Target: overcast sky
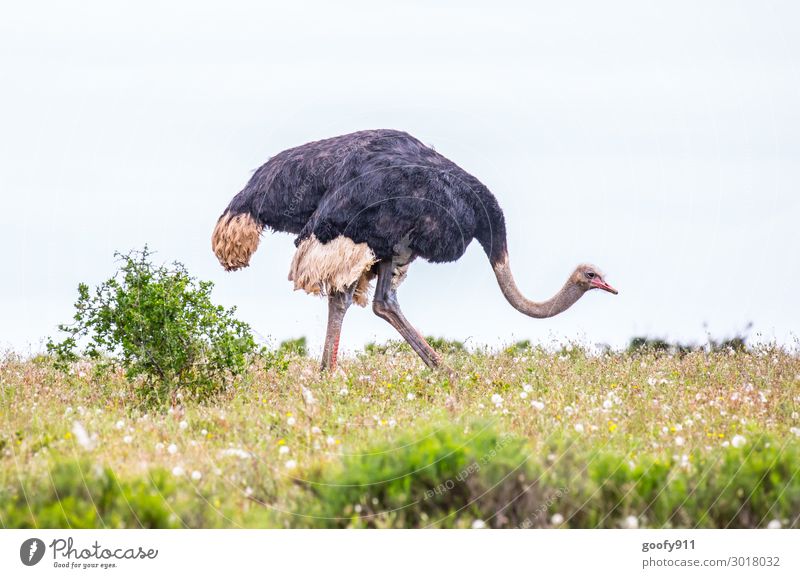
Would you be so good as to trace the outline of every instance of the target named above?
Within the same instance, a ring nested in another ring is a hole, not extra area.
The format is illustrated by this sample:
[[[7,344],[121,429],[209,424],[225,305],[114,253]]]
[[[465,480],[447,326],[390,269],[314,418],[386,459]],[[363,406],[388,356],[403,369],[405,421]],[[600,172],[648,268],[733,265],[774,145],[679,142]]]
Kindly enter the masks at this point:
[[[441,265],[416,261],[398,295],[408,318],[425,333],[492,345],[528,338],[544,342],[565,338],[623,346],[633,334],[701,341],[706,335],[729,336],[753,321],[753,338],[796,344],[800,320],[797,296],[800,285],[800,11],[796,2],[410,2],[286,2],[272,8],[265,2],[28,2],[5,5],[0,23],[0,248],[0,345],[24,352],[40,350],[42,339],[71,317],[78,282],[98,283],[114,273],[113,253],[149,244],[163,261],[180,260],[198,277],[215,281],[215,299],[231,306],[266,340],[306,335],[317,354],[325,331],[326,302],[293,290],[286,277],[294,246],[288,234],[266,234],[249,270],[225,274],[210,251],[210,235],[217,217],[258,166],[281,150],[310,141],[370,127],[407,130],[481,179],[494,193],[506,213],[511,261],[519,286],[534,300],[551,296],[578,262],[590,261],[604,269],[619,296],[594,291],[561,316],[548,320],[527,319],[505,303],[481,247],[475,242],[459,262]],[[349,349],[397,335],[368,309],[353,308],[345,321],[342,344]]]

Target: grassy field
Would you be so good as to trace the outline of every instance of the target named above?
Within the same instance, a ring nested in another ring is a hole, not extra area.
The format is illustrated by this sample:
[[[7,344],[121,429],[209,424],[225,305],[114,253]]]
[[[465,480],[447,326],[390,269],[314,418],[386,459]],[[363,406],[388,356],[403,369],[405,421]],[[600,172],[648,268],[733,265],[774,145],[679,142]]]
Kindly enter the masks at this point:
[[[202,403],[184,399],[172,410],[147,410],[138,405],[135,387],[120,374],[96,375],[91,364],[78,362],[68,375],[54,369],[46,359],[24,360],[10,354],[0,361],[0,522],[5,527],[398,527],[799,527],[800,520],[800,357],[779,349],[686,354],[626,353],[589,354],[576,346],[555,353],[529,347],[491,353],[450,352],[446,357],[460,377],[454,384],[444,374],[427,371],[407,348],[392,346],[345,359],[338,374],[319,376],[316,360],[297,356],[259,360],[222,395]]]

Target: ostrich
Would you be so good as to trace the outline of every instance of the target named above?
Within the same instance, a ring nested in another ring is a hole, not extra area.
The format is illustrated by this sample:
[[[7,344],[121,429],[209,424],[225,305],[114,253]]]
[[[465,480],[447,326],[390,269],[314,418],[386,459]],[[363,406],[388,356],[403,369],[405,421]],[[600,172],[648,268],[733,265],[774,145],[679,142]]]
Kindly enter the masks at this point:
[[[242,191],[236,195],[219,218],[212,236],[212,248],[223,267],[230,272],[247,266],[265,228],[295,234],[296,251],[290,267],[289,280],[308,293],[328,296],[328,319],[321,368],[335,370],[343,317],[353,302],[366,307],[371,280],[377,278],[373,301],[373,313],[391,323],[429,368],[437,368],[443,360],[404,316],[395,295],[413,260],[419,257],[438,264],[460,259],[472,239],[477,239],[487,255],[502,293],[515,309],[533,318],[547,318],[567,310],[587,291],[596,288],[617,294],[594,265],[579,265],[554,297],[542,302],[529,301],[518,289],[510,269],[503,212],[494,196],[479,180],[409,134],[394,130],[367,130],[309,143],[281,152],[257,169]]]

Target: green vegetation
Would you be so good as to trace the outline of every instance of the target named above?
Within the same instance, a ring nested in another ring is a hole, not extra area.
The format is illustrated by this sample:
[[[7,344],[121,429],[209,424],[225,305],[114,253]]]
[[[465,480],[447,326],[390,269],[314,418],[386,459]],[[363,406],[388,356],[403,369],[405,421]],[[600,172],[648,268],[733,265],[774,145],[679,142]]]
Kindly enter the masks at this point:
[[[682,355],[694,351],[708,351],[717,352],[738,351],[746,351],[748,334],[752,327],[752,323],[749,323],[744,330],[731,337],[719,339],[709,335],[706,344],[670,342],[664,339],[639,336],[632,338],[629,343],[628,352],[654,351],[672,353]]]
[[[319,375],[316,359],[299,356],[296,348],[262,354],[214,397],[183,396],[170,411],[140,405],[140,380],[127,378],[123,371],[94,371],[105,359],[67,362],[67,373],[42,356],[28,360],[9,355],[0,361],[0,523],[6,527],[728,527],[800,527],[800,357],[779,348],[671,353],[655,351],[589,353],[574,344],[556,353],[522,343],[495,353],[450,352],[447,360],[460,376],[458,383],[427,369],[406,349],[375,350],[342,360],[342,373]]]
[[[300,337],[300,338],[285,340],[280,343],[277,352],[279,356],[285,357],[288,355],[294,355],[304,357],[307,355],[307,346],[305,337]]]
[[[48,341],[48,351],[53,354],[59,367],[64,368],[82,356],[95,361],[94,369],[102,373],[119,365],[124,369],[128,378],[143,378],[137,390],[139,400],[152,404],[175,403],[177,392],[202,399],[225,388],[230,377],[241,374],[248,366],[248,357],[257,350],[248,325],[234,318],[234,309],[227,310],[210,302],[213,283],[192,278],[182,264],[176,262],[171,267],[154,265],[150,260],[152,253],[146,248],[125,255],[117,254],[122,264],[116,275],[101,284],[91,292],[87,284],[79,284],[79,297],[75,305],[74,323],[58,327],[68,336],[61,342]],[[85,342],[82,352],[75,351]]]

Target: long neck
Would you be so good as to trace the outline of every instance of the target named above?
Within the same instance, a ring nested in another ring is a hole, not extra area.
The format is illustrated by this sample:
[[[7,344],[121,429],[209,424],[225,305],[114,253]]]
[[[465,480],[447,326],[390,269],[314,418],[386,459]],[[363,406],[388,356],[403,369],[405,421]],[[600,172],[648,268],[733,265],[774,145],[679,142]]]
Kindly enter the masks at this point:
[[[505,251],[492,265],[500,288],[504,296],[513,307],[524,314],[536,318],[546,318],[554,316],[564,311],[574,304],[584,293],[578,286],[568,281],[552,298],[542,302],[537,302],[527,299],[520,291],[515,282],[509,264],[508,255]]]

